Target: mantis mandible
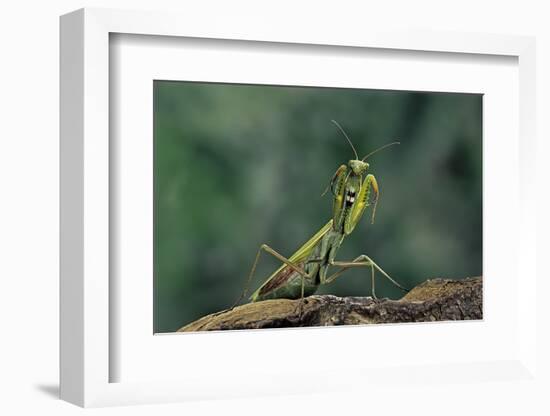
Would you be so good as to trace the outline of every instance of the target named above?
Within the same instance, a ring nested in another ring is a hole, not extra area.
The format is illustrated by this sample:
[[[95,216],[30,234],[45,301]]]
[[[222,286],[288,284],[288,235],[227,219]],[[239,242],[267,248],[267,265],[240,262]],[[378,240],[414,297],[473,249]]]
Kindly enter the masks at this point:
[[[283,263],[249,298],[253,302],[277,298],[302,299],[315,293],[320,285],[329,284],[349,269],[355,267],[371,267],[371,289],[373,298],[376,298],[375,287],[375,269],[402,290],[408,291],[393,279],[366,254],[362,254],[350,261],[336,261],[336,254],[346,236],[352,233],[367,208],[372,204],[371,224],[374,220],[379,194],[379,190],[375,175],[368,173],[369,165],[365,160],[374,153],[400,142],[392,142],[377,149],[360,159],[351,141],[343,129],[336,121],[332,121],[347,139],[356,157],[346,164],[342,164],[336,171],[323,195],[330,189],[333,196],[332,218],[293,254],[288,259],[266,244],[262,244],[257,253],[244,290],[236,305],[242,300],[252,279],[262,252],[269,253]],[[332,266],[338,269],[331,274],[327,273]],[[370,201],[371,190],[375,197]]]

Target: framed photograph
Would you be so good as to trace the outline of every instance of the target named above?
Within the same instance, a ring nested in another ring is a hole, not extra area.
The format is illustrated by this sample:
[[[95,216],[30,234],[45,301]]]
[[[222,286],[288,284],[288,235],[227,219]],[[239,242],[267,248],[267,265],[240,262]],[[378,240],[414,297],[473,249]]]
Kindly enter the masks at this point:
[[[153,83],[154,105],[154,286],[155,333],[182,331],[278,328],[482,318],[482,94],[396,91],[338,88],[213,83],[157,80]],[[357,138],[350,132],[362,130],[365,136],[403,136],[402,142]],[[437,276],[476,276],[458,280],[421,278],[428,273]],[[377,301],[376,286],[380,293],[403,301]],[[330,166],[321,179],[316,179],[326,165]],[[400,276],[401,283],[390,276],[387,271]],[[356,251],[369,246],[369,254]],[[242,307],[230,308],[243,300]],[[369,146],[359,157],[359,149]]]
[[[365,31],[360,36],[253,25],[234,33],[229,22],[205,27],[187,16],[86,8],[61,17],[61,397],[81,407],[365,389],[373,394],[398,377],[397,390],[416,384],[462,380],[472,384],[503,379],[520,381],[534,377],[535,323],[527,317],[535,314],[535,228],[533,190],[534,39],[502,35]]]

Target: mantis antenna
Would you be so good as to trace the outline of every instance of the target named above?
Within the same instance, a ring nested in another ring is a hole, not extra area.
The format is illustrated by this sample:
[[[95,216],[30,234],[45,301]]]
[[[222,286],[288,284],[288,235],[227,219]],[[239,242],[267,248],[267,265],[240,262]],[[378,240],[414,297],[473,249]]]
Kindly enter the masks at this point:
[[[401,143],[396,141],[382,146],[366,155],[363,159],[360,159],[363,161],[372,155],[390,146],[399,144]]]
[[[333,122],[343,134],[349,143],[353,150],[356,158],[357,161],[358,159],[358,155],[355,148],[353,144],[339,123],[334,120],[331,120],[331,122]]]

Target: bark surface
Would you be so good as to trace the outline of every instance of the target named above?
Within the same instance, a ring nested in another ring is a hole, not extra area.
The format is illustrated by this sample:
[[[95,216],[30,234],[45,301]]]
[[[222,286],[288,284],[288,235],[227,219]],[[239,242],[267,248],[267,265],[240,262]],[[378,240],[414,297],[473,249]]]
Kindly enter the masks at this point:
[[[247,304],[205,316],[179,329],[177,332],[249,329],[367,324],[415,322],[482,319],[482,276],[458,280],[442,279],[430,279],[417,286],[399,300],[381,299],[374,299],[370,297],[339,297],[331,295],[315,295],[305,298],[301,305],[299,300],[277,299]]]

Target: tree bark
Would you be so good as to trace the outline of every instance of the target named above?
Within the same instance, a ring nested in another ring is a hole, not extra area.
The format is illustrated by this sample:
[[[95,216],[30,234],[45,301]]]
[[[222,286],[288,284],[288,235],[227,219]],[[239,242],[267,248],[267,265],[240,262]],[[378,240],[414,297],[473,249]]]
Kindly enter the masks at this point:
[[[399,300],[381,299],[374,299],[370,297],[339,297],[331,295],[315,295],[305,298],[302,302],[298,300],[278,299],[246,304],[235,308],[208,315],[179,329],[178,332],[225,330],[323,326],[365,324],[437,321],[482,319],[482,276],[458,280],[442,279],[431,279],[417,286]]]

